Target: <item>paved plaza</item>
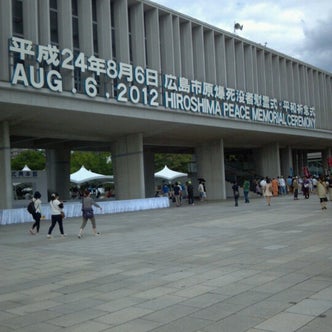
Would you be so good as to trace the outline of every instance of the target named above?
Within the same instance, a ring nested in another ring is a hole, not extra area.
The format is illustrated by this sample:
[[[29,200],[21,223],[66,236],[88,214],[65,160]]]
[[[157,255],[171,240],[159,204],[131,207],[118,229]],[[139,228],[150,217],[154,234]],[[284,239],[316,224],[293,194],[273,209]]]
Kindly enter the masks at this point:
[[[152,332],[292,332],[328,332],[332,330],[332,201],[326,210],[321,210],[317,196],[294,201],[291,196],[273,198],[270,208],[262,198],[253,198],[249,204],[240,203],[239,207],[235,207],[232,201],[198,203],[194,206],[185,206],[138,212],[96,216],[100,236],[93,236],[90,222],[82,239],[77,238],[81,218],[66,219],[64,227],[68,237],[61,239],[57,225],[54,230],[52,239],[45,238],[50,221],[42,221],[41,234],[37,236],[28,235],[31,223],[0,226],[1,273],[0,278],[0,331],[43,332],[67,331]]]

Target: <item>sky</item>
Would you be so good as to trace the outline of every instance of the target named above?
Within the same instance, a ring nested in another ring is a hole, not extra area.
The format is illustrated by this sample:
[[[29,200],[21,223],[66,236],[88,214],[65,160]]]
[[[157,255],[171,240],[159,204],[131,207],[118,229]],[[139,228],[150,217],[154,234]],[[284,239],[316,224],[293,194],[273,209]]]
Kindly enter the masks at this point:
[[[154,2],[234,34],[234,23],[238,23],[243,26],[243,30],[237,29],[235,33],[239,36],[282,53],[326,71],[332,74],[332,0],[326,0],[267,0],[263,1],[223,0],[152,0]]]

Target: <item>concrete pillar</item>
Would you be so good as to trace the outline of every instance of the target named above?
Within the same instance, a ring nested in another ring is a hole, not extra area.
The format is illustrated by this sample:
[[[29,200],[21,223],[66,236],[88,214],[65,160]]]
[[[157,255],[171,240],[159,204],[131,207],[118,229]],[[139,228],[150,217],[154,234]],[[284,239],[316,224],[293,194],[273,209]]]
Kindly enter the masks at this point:
[[[116,56],[117,61],[120,61],[126,63],[130,63],[129,37],[128,20],[128,5],[127,0],[118,0],[114,2],[111,2],[115,5],[113,6],[114,14],[114,23],[116,34],[115,33]]]
[[[206,60],[205,62],[204,43],[204,37],[203,28],[204,27],[201,26],[193,28],[192,33],[193,56],[194,72],[194,78],[200,81],[205,81],[206,76],[205,73],[205,68]]]
[[[8,122],[1,122],[0,125],[0,181],[1,185],[0,196],[0,209],[8,209],[12,208],[12,187],[11,166],[10,143],[9,127]]]
[[[2,0],[0,3],[0,32],[1,30],[0,37],[0,81],[8,81],[10,76],[9,71],[9,63],[8,40],[12,35],[12,19],[11,0]]]
[[[169,15],[165,15],[160,17],[160,32],[161,62],[161,66],[162,72],[167,73],[175,74],[174,65],[174,53],[173,30],[173,26],[172,17],[169,13]]]
[[[209,142],[196,148],[197,174],[197,178],[204,178],[206,181],[207,199],[212,200],[217,200],[226,199],[225,169],[224,160],[224,147],[223,140],[221,139],[214,142]]]
[[[84,52],[86,56],[90,56],[90,55],[94,54],[93,36],[92,17],[92,10],[91,1],[84,0],[82,1],[78,1],[78,13],[79,21],[78,19],[79,31],[79,39],[80,51]]]
[[[112,153],[112,157],[114,174],[116,199],[120,200],[123,199],[130,199],[145,198],[144,168],[143,153],[143,138],[142,134],[134,134],[129,136],[120,138],[113,144]]]
[[[50,32],[50,8],[49,1],[39,1],[38,4],[38,9],[39,29],[39,44],[45,45],[49,44],[51,39]]]
[[[293,163],[292,156],[292,148],[288,146],[288,147],[285,148],[280,150],[281,168],[281,175],[284,175],[284,177],[288,177],[290,175],[294,175]]]
[[[281,171],[280,170],[280,165],[279,144],[277,143],[273,144],[270,144],[259,149],[257,155],[258,163],[258,174],[265,177],[266,176],[271,177],[271,178],[279,176]]]
[[[328,148],[322,151],[322,165],[324,174],[329,175],[330,175],[330,168],[328,164],[328,159],[331,158],[332,154],[332,149],[330,148]]]
[[[160,49],[159,44],[160,46],[159,32],[158,9],[153,9],[145,13],[145,23],[146,45],[146,65],[151,68],[159,71],[161,70],[160,53]]]
[[[145,45],[144,24],[144,6],[142,2],[130,7],[130,14],[131,38],[131,49],[133,64],[136,66],[145,66],[146,62],[145,47],[142,47],[142,45]]]
[[[59,194],[61,199],[66,200],[70,198],[70,192],[69,194],[70,184],[70,149],[64,148],[59,148],[52,150],[46,150],[46,163],[47,175],[48,191],[49,195],[56,191]]]
[[[23,23],[24,37],[29,40],[30,40],[34,43],[39,43],[38,36],[38,5],[37,0],[31,0],[29,1],[23,1]]]
[[[72,12],[71,1],[63,0],[58,0],[58,19],[59,47],[61,50],[67,48],[70,50],[73,50],[73,41],[72,16]],[[64,91],[67,90],[71,91],[74,87],[74,71],[69,70],[65,69],[61,69],[61,73],[63,80]]]
[[[190,22],[185,22],[180,24],[180,29],[181,51],[181,68],[182,68],[181,72],[183,76],[188,78],[189,79],[194,79],[194,67],[193,52],[192,29],[191,22],[189,21]]]
[[[145,187],[145,197],[154,197],[156,188],[154,174],[155,170],[154,169],[154,153],[150,150],[152,149],[144,149],[144,167]]]

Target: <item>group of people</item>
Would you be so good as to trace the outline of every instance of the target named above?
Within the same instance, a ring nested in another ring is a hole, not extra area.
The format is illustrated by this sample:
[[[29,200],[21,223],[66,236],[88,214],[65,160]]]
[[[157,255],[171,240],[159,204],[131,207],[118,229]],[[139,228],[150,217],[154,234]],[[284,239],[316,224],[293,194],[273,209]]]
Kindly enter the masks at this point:
[[[47,238],[52,238],[52,233],[57,223],[59,228],[62,239],[67,235],[64,233],[63,220],[65,217],[64,209],[64,205],[60,198],[58,193],[52,193],[51,196],[49,204],[50,204],[51,214],[51,224],[48,229]],[[83,235],[83,232],[88,220],[90,220],[92,225],[93,235],[100,235],[96,228],[96,223],[94,214],[92,206],[99,207],[97,208],[102,209],[101,206],[92,199],[90,191],[86,190],[82,199],[82,223],[78,234],[78,238],[81,239]],[[32,215],[34,222],[32,226],[29,230],[31,235],[35,235],[39,234],[40,228],[40,222],[42,218],[42,205],[41,196],[40,192],[36,191],[33,196],[32,201],[34,205],[34,211]]]
[[[175,203],[177,207],[181,206],[184,199],[187,199],[189,205],[194,205],[194,188],[190,179],[183,184],[177,181],[173,184],[167,184],[164,180],[161,190],[162,196],[167,197]],[[199,195],[199,200],[203,202],[206,198],[206,192],[205,181],[200,180],[197,190]]]
[[[321,176],[317,177],[305,176],[301,177],[295,176],[289,176],[286,181],[282,176],[273,178],[266,177],[258,180],[254,180],[251,184],[247,179],[243,183],[243,190],[245,203],[249,203],[248,195],[251,188],[255,193],[264,197],[268,206],[271,206],[271,198],[283,195],[293,194],[294,200],[298,200],[298,194],[302,191],[304,198],[308,199],[311,193],[317,193],[320,200],[321,207],[324,211],[327,207],[328,195],[331,202],[332,200],[332,176]],[[237,182],[233,182],[232,186],[233,194],[235,202],[235,206],[238,206],[239,194],[239,189],[240,187]]]

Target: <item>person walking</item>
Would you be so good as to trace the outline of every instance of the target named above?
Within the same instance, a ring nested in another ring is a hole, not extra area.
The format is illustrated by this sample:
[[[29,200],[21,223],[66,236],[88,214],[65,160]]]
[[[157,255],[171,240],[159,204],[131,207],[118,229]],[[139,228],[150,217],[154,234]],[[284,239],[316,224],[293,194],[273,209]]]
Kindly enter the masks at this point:
[[[88,220],[90,219],[92,226],[93,233],[95,236],[100,234],[96,229],[96,223],[94,213],[92,206],[95,206],[102,210],[101,206],[94,201],[91,197],[91,192],[87,190],[84,192],[84,196],[82,200],[82,218],[83,218],[82,222],[78,236],[79,239],[81,239],[83,232]]]
[[[205,197],[205,191],[204,186],[202,181],[199,181],[198,189],[200,201],[204,201]]]
[[[317,194],[320,200],[321,210],[327,209],[327,185],[323,178],[321,177],[319,177],[319,179],[317,183]]]
[[[48,238],[52,238],[52,232],[57,222],[59,227],[62,239],[63,238],[65,237],[63,226],[63,220],[64,216],[63,207],[63,203],[59,200],[59,196],[58,193],[53,193],[51,196],[50,204],[51,210],[51,225],[49,228],[47,236]]]
[[[269,207],[271,203],[272,191],[272,186],[270,178],[267,177],[266,180],[265,186],[263,188],[263,194],[265,198],[268,205]]]
[[[297,176],[295,177],[294,178],[292,182],[292,187],[294,200],[298,200],[298,193],[299,189],[298,178]]]
[[[175,202],[177,207],[181,206],[181,195],[182,191],[181,190],[181,186],[177,183],[179,182],[175,182],[175,184],[173,190],[173,194],[175,198]]]
[[[239,187],[236,181],[234,181],[232,186],[233,194],[235,203],[235,207],[239,206],[238,205],[239,193]]]
[[[188,181],[187,186],[188,200],[188,204],[190,205],[194,205],[194,189],[192,184],[191,181]]]
[[[34,194],[32,201],[33,201],[35,209],[35,211],[32,215],[34,220],[34,222],[30,230],[29,231],[31,235],[35,235],[39,234],[40,227],[41,213],[41,205],[42,203],[40,197],[41,199],[41,195],[39,191],[36,191]]]
[[[249,203],[249,196],[250,184],[249,180],[245,179],[247,180],[244,180],[243,185],[243,193],[244,195],[245,203]]]

